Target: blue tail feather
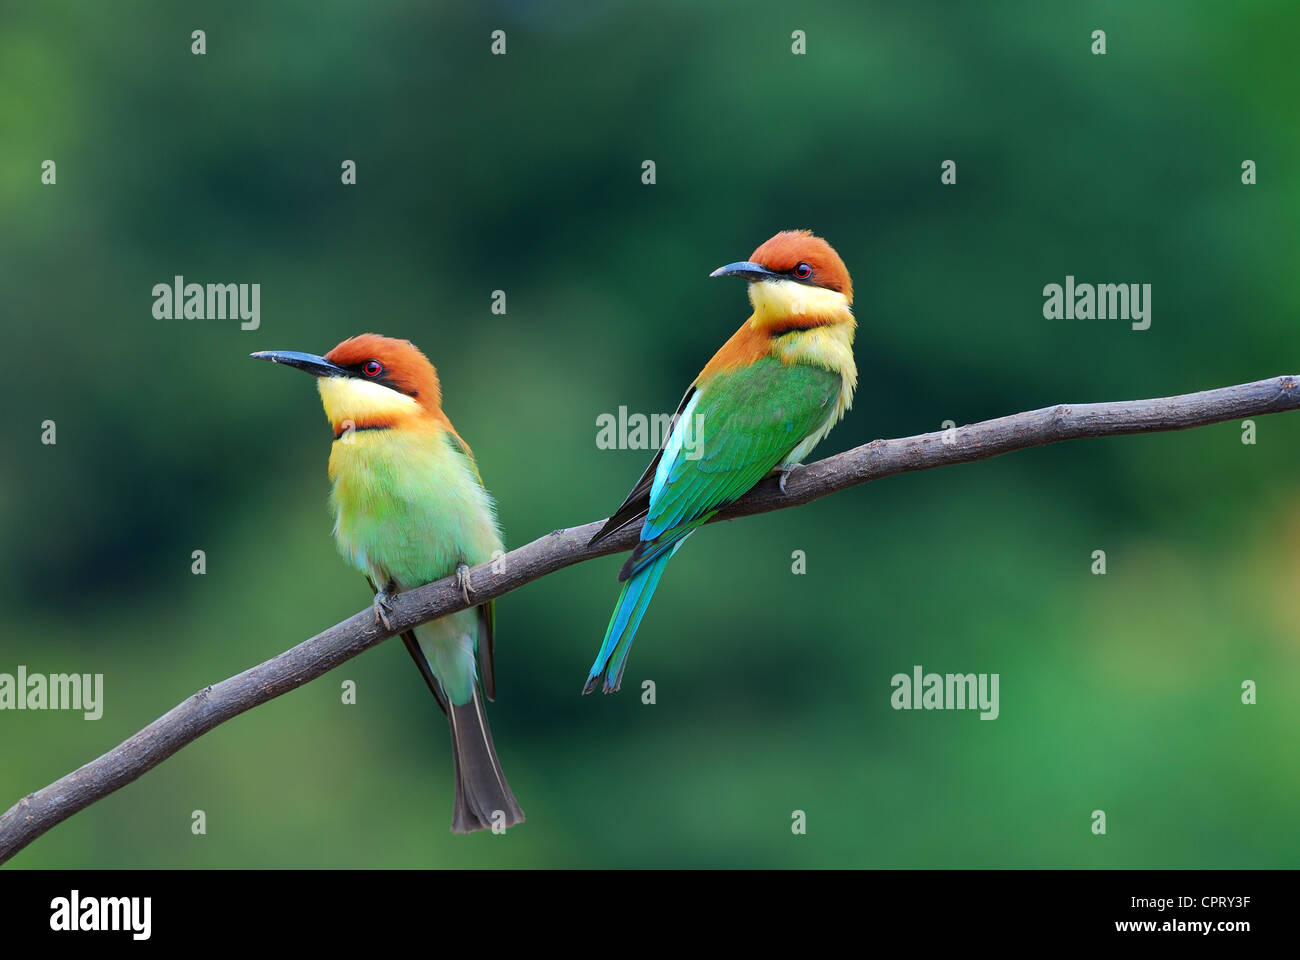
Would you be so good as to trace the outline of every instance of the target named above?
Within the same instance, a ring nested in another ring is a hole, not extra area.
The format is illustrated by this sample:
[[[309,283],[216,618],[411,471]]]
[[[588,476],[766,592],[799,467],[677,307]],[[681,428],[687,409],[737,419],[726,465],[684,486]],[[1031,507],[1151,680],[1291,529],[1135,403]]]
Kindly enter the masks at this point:
[[[675,549],[656,558],[625,581],[601,647],[592,667],[583,692],[589,694],[604,677],[603,692],[608,693],[619,690],[628,654],[637,630],[669,559],[675,554]]]

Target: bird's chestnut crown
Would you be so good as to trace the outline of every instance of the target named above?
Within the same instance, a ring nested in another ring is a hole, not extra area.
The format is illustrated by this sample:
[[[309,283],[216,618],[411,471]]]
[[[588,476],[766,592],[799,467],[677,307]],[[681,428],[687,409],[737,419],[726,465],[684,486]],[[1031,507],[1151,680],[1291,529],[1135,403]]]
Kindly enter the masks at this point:
[[[778,273],[784,274],[800,283],[827,288],[841,293],[851,304],[852,300],[851,280],[845,264],[828,242],[807,230],[790,230],[780,232],[759,246],[748,259]]]
[[[436,407],[440,402],[440,389],[435,369],[425,355],[409,341],[369,333],[356,336],[342,342],[325,355],[326,359],[360,379],[377,383],[418,400],[427,406]]]

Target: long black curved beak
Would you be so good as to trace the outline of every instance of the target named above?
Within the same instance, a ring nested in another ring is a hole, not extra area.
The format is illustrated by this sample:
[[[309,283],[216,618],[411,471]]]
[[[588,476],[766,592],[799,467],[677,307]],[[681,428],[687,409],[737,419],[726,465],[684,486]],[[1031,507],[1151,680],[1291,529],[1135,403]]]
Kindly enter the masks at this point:
[[[751,282],[768,279],[785,279],[780,274],[752,261],[741,261],[725,265],[713,271],[709,276],[713,278],[727,276],[740,276]]]
[[[251,357],[289,366],[319,377],[350,376],[349,371],[332,363],[321,356],[295,351],[261,351],[250,354]]]

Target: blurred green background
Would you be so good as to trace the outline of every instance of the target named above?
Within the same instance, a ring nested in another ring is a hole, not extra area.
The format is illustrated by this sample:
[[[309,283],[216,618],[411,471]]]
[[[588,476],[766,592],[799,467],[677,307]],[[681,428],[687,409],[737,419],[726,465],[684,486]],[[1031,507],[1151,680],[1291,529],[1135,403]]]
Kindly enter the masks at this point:
[[[105,715],[0,712],[0,809],[100,754],[198,689],[268,658],[368,604],[365,582],[336,556],[326,507],[329,430],[308,378],[246,359],[257,348],[323,350],[362,330],[412,338],[440,368],[447,412],[476,451],[511,547],[616,508],[651,454],[596,449],[600,413],[671,411],[693,374],[747,315],[743,284],[706,278],[783,227],[812,227],[839,248],[856,281],[858,403],[818,454],[1046,405],[1174,394],[1300,371],[1294,258],[1300,210],[1293,3],[874,3],[372,3],[11,4],[0,22],[0,281],[7,442],[0,446],[0,671],[104,673]],[[805,507],[708,528],[677,557],[645,622],[620,696],[578,696],[617,593],[615,556],[563,570],[500,601],[495,739],[529,822],[505,836],[449,834],[452,780],[445,723],[400,644],[388,642],[309,685],[223,725],[135,783],[60,825],[11,861],[18,867],[646,866],[709,867],[1278,867],[1298,865],[1297,623],[1300,618],[1300,414],[1260,419],[1256,446],[1242,445],[1240,424],[1057,446],[862,486]],[[1001,674],[1001,716],[891,710],[890,676],[912,669]],[[190,281],[261,283],[261,329],[221,320],[154,320],[151,288],[181,273]],[[1152,283],[1152,324],[1043,320],[1043,285],[1081,281]],[[507,55],[489,55],[491,30],[507,31]],[[1259,705],[1239,703],[1245,679],[1259,683]],[[57,186],[39,183],[43,160],[57,161]],[[1108,835],[1091,835],[1092,810],[1106,810]],[[190,574],[192,550],[207,551],[207,575]],[[1093,550],[1107,551],[1108,575],[1090,574]],[[1089,53],[1095,28],[1107,30],[1107,55]],[[939,184],[945,159],[958,162],[957,185]],[[357,161],[358,185],[340,185],[345,159]],[[44,419],[57,421],[57,445],[39,443]],[[808,835],[791,835],[794,809],[807,811]],[[1244,159],[1258,163],[1258,185],[1241,185]],[[207,812],[207,836],[190,834],[193,810]],[[641,704],[642,680],[657,681],[657,705]],[[206,30],[207,55],[190,54],[194,28]],[[357,682],[357,705],[340,704],[342,681]],[[792,30],[806,31],[807,55],[791,55]],[[495,289],[507,291],[508,314],[489,312]],[[791,574],[792,551],[806,551],[807,575]],[[641,184],[644,159],[657,162],[657,184]]]

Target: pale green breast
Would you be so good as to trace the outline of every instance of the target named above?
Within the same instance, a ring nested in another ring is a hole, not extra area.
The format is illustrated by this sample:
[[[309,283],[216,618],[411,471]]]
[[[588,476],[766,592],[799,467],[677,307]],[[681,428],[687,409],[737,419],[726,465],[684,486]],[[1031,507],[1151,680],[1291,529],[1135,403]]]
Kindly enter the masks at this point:
[[[394,429],[358,431],[334,442],[330,458],[331,504],[335,517],[335,538],[343,554],[381,588],[390,578],[403,590],[451,575],[461,561],[471,566],[487,561],[503,547],[491,498],[478,480],[471,462],[449,433]]]
[[[857,371],[852,348],[856,323],[846,310],[847,319],[837,324],[815,327],[789,334],[778,339],[773,346],[773,353],[785,362],[809,365],[830,371],[840,376],[840,384],[835,400],[824,421],[803,440],[784,460],[785,464],[801,463],[842,418],[851,407],[857,382]]]

